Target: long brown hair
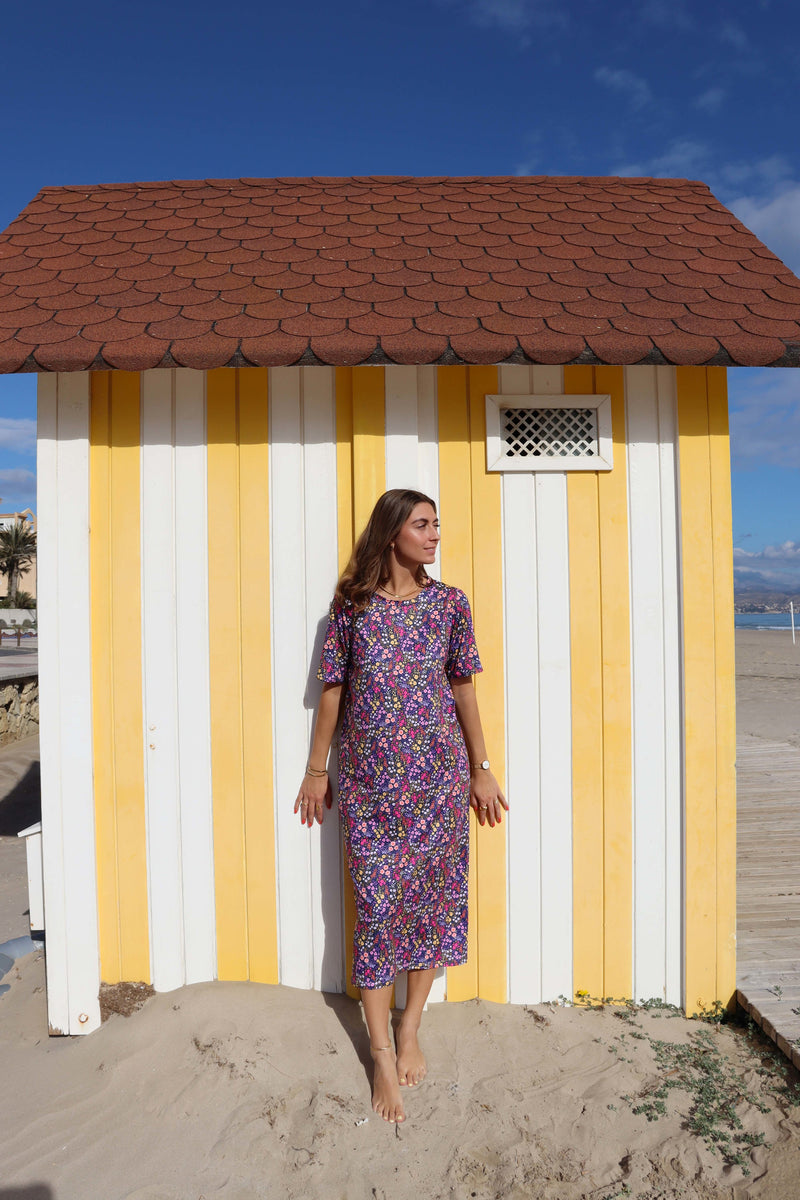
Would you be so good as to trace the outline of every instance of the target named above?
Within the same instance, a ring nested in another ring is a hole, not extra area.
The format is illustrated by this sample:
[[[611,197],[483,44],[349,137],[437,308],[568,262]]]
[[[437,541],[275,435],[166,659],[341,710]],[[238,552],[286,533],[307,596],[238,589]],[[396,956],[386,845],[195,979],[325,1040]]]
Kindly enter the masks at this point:
[[[413,489],[392,489],[379,496],[365,528],[357,540],[349,561],[338,581],[335,596],[340,603],[351,603],[356,611],[364,610],[377,587],[385,584],[389,577],[389,561],[390,547],[416,505],[427,502],[436,513],[436,503],[428,496]],[[418,586],[427,586],[428,576],[423,564],[419,564],[414,576]]]

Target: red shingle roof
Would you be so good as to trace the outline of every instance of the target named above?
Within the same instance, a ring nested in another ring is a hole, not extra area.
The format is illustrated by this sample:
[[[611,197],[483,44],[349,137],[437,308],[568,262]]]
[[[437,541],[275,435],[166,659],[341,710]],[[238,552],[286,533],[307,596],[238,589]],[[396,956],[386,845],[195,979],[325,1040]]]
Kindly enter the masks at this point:
[[[800,281],[699,182],[658,179],[568,177],[444,178],[377,177],[219,180],[44,188],[0,238],[0,370],[140,369],[178,365],[197,368],[240,365],[396,363],[660,363],[800,366]]]

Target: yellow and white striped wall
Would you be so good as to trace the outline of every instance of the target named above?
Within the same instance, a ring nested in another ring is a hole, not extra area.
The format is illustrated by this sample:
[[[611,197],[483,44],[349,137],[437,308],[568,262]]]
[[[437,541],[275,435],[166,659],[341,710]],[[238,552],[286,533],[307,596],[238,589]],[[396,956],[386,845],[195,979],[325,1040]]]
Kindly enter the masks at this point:
[[[342,992],[347,986],[353,913],[335,810],[310,833],[291,811],[305,765],[320,686],[314,676],[335,579],[377,496],[387,487],[414,486],[438,499],[442,528],[440,576],[469,595],[484,672],[475,681],[491,759],[512,806],[501,829],[472,829],[469,962],[437,978],[434,997],[534,1003],[564,995],[659,997],[693,1011],[733,995],[735,964],[735,757],[731,532],[725,370],[649,367],[397,367],[165,370],[41,375],[39,386],[40,659],[43,831],[49,1020],[52,1032],[85,1033],[99,1025],[98,984],[142,979],[161,991],[204,980],[249,980]],[[596,472],[487,473],[485,395],[610,394],[613,420],[613,470]]]

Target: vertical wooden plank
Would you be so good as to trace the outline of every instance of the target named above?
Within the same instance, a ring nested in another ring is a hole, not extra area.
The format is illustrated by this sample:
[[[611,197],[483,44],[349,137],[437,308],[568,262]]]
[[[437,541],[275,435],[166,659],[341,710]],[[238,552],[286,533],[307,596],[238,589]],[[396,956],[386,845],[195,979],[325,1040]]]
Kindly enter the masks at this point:
[[[468,372],[470,423],[471,491],[473,540],[473,595],[476,635],[485,671],[474,679],[494,775],[505,790],[505,735],[501,487],[499,475],[486,470],[486,428],[485,395],[496,393],[498,384],[497,368],[493,367],[469,367]],[[478,975],[479,995],[488,1000],[505,1003],[507,996],[507,911],[506,846],[507,822],[504,818],[501,826],[491,829],[488,825],[479,831],[478,842],[477,912],[478,926]]]
[[[385,392],[384,369],[379,367],[357,369],[352,375],[353,421],[353,492],[354,530],[357,537],[366,525],[375,502],[386,489],[385,460]]]
[[[604,912],[604,994],[617,997],[630,996],[632,987],[632,867],[631,729],[630,674],[630,608],[624,377],[622,367],[600,367],[594,371],[598,393],[611,395],[614,470],[598,474],[598,494],[600,530],[603,698],[604,863],[605,867]]]
[[[148,918],[146,818],[145,813],[142,678],[140,465],[141,449],[140,376],[132,372],[113,372],[111,376],[110,463],[110,548],[113,705],[113,746],[117,832],[121,980],[152,981]],[[107,702],[107,698],[98,696],[97,703]]]
[[[386,489],[399,488],[419,488],[417,385],[417,367],[393,365],[385,367],[385,445]]]
[[[300,370],[296,368],[277,368],[270,370],[270,432],[271,592],[275,617],[272,628],[273,739],[275,750],[275,778],[278,884],[279,959],[281,984],[309,989],[314,986],[313,904],[311,860],[311,832],[291,810],[305,765],[308,747],[305,708],[307,689],[305,559],[302,398]]]
[[[561,994],[572,995],[572,904],[571,717],[569,628],[564,618],[569,609],[569,572],[566,473],[545,472],[534,476],[537,567],[537,588],[539,720],[538,724],[540,813],[542,922],[541,927],[541,999],[550,1000]],[[533,366],[531,370],[532,390],[537,395],[564,393],[563,369],[556,366]]]
[[[49,1032],[70,1034],[89,1032],[100,1025],[99,1002],[98,914],[92,764],[89,520],[89,455],[90,397],[88,377],[76,374],[39,380],[37,509],[39,516],[40,603],[39,607],[43,882],[49,947],[46,959]]]
[[[173,409],[173,370],[151,370],[142,372],[141,541],[144,768],[149,913],[154,986],[159,992],[176,988],[184,984],[183,911],[179,791],[176,653]]]
[[[472,551],[473,539],[472,518],[473,508],[470,498],[471,459],[467,372],[465,367],[440,367],[437,371],[440,509],[442,540],[440,547],[442,577],[448,584],[461,588],[472,601]],[[476,824],[470,819],[470,834],[468,963],[447,969],[447,1001],[468,1000],[478,995],[477,871]]]
[[[117,855],[118,840],[114,761],[114,721],[112,657],[111,552],[110,546],[111,524],[111,372],[93,372],[90,376],[91,401],[90,422],[90,555],[92,710],[100,970],[103,980],[115,982],[122,978],[121,950],[119,920],[119,877]],[[39,509],[40,529],[38,555],[40,569],[47,569],[42,546],[43,514]],[[41,669],[47,670],[48,656],[41,641]],[[40,377],[40,387],[52,377],[48,377]],[[47,636],[40,626],[40,639]]]
[[[711,1004],[716,996],[717,916],[716,910],[717,818],[716,808],[717,748],[714,573],[708,394],[706,369],[698,367],[678,367],[677,374],[681,524],[681,565],[683,644],[685,860],[685,1008],[689,1015]]]
[[[712,545],[714,588],[713,603],[715,632],[714,649],[715,656],[716,823],[717,868],[716,873],[716,984],[714,998],[727,1005],[733,1001],[736,981],[736,795],[735,656],[734,641],[731,495],[726,373],[724,368],[707,368]]]
[[[211,747],[217,965],[219,979],[240,980],[248,978],[245,815],[244,808],[241,647],[242,641],[240,578],[241,529],[239,495],[239,483],[237,371],[218,368],[207,373],[208,493],[208,519]]]
[[[334,377],[332,368],[316,367],[301,369],[303,428],[303,462],[304,562],[306,603],[305,652],[307,679],[305,702],[305,741],[302,759],[295,765],[298,784],[305,768],[313,734],[313,722],[323,685],[315,678],[326,628],[329,604],[337,579],[337,519]],[[311,884],[314,987],[327,991],[342,992],[344,984],[343,926],[341,907],[342,885],[342,857],[336,808],[329,811],[311,841]]]
[[[504,637],[506,648],[506,730],[507,780],[510,809],[508,817],[508,948],[509,1000],[513,1003],[537,1003],[542,999],[541,964],[542,915],[540,822],[542,798],[538,765],[541,753],[540,737],[539,636],[537,574],[536,503],[533,473],[510,472],[502,474],[505,624]],[[524,366],[503,366],[499,368],[499,391],[513,402],[513,394],[531,394],[532,388],[530,369]]]
[[[603,672],[601,648],[601,602],[598,485],[597,473],[573,472],[567,479],[570,595],[570,647],[572,711],[573,835],[573,986],[596,996],[604,995],[603,948],[604,878],[603,750]],[[593,367],[564,367],[564,394],[596,394]]]
[[[344,569],[349,559],[355,539],[353,493],[353,402],[352,387],[353,369],[336,367],[334,375],[336,418],[337,519],[339,560],[339,573]]]
[[[238,371],[238,397],[239,515],[241,538],[239,591],[241,608],[241,696],[242,776],[244,807],[248,979],[268,983],[278,983],[278,935],[275,857],[275,798],[271,783],[273,778],[271,657],[269,451],[268,369],[251,368]]]
[[[209,659],[209,578],[207,452],[204,372],[181,368],[174,373],[175,585],[175,641],[177,684],[181,857],[183,903],[183,931],[186,984],[209,980],[216,977],[216,957]]]
[[[638,998],[666,997],[666,874],[666,805],[667,765],[665,755],[666,724],[662,550],[664,522],[674,520],[673,513],[662,513],[656,368],[644,366],[625,369],[630,534],[632,723],[634,838],[634,930],[633,995]]]
[[[657,367],[656,372],[658,399],[658,429],[662,524],[661,554],[664,585],[662,600],[664,622],[663,628],[665,727],[665,794],[666,804],[665,837],[666,882],[665,911],[666,985],[665,997],[668,1003],[683,1004],[683,862],[681,645],[680,588],[678,547],[680,519],[677,491],[677,424],[675,367]]]

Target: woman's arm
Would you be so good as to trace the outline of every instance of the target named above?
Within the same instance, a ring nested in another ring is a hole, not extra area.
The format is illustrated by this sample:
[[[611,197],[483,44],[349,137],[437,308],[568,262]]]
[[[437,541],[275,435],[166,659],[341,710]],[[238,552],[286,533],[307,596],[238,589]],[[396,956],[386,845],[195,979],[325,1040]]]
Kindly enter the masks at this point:
[[[331,743],[338,719],[341,701],[345,685],[341,683],[324,683],[317,713],[313,741],[308,763],[309,768],[320,771],[327,771],[327,762]],[[328,775],[312,775],[305,773],[294,806],[294,813],[301,812],[301,824],[307,823],[310,829],[316,816],[317,823],[322,823],[325,804],[329,809],[332,804],[332,792]]]
[[[475,810],[480,824],[484,825],[487,819],[491,827],[501,822],[503,809],[508,810],[508,805],[497,781],[491,771],[472,767],[472,763],[479,763],[488,757],[477,703],[477,699],[471,676],[450,678],[450,684],[455,701],[457,716],[463,732],[471,767],[470,803]]]

